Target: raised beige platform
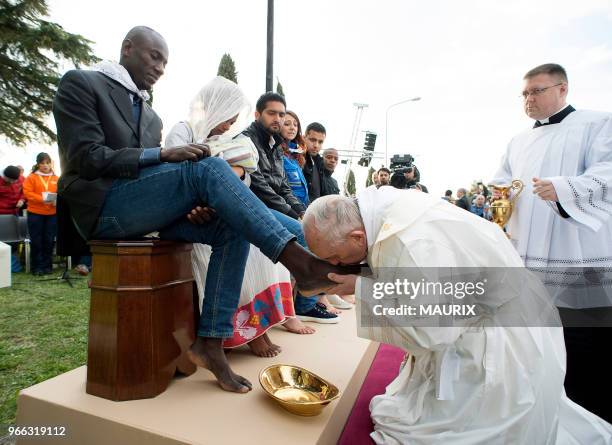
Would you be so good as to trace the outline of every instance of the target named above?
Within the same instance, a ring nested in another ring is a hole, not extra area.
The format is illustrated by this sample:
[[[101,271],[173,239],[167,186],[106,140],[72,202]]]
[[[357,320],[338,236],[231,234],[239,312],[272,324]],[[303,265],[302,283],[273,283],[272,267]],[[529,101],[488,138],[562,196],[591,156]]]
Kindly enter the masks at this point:
[[[21,391],[18,400],[17,425],[66,426],[67,437],[19,438],[17,445],[37,444],[120,445],[220,444],[336,444],[378,347],[377,343],[356,338],[356,317],[353,309],[343,312],[341,323],[334,325],[314,325],[318,332],[313,335],[298,335],[289,333],[281,328],[271,330],[271,338],[284,349],[277,358],[257,358],[245,350],[236,350],[228,355],[233,369],[251,380],[254,385],[254,390],[245,395],[224,392],[217,385],[208,371],[200,369],[189,377],[174,380],[164,393],[152,399],[121,402],[114,402],[85,394],[86,367],[82,367]],[[259,385],[258,374],[265,367],[276,363],[296,364],[311,370],[337,385],[342,392],[342,397],[330,405],[317,417],[301,417],[288,413],[267,397]]]

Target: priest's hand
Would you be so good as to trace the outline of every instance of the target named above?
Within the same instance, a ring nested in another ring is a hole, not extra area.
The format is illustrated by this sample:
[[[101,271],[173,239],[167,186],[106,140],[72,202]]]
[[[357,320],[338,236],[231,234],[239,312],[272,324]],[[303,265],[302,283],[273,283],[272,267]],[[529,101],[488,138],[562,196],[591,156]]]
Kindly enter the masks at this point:
[[[558,199],[556,191],[551,181],[534,177],[532,180],[533,182],[533,193],[538,195],[541,199],[556,202],[558,202]]]
[[[354,295],[356,285],[357,275],[342,275],[333,273],[329,273],[328,278],[332,281],[339,284],[326,292],[327,294],[346,295]]]
[[[204,224],[209,222],[213,220],[216,216],[216,211],[209,207],[204,207],[198,206],[192,210],[187,216],[189,221],[194,224]]]

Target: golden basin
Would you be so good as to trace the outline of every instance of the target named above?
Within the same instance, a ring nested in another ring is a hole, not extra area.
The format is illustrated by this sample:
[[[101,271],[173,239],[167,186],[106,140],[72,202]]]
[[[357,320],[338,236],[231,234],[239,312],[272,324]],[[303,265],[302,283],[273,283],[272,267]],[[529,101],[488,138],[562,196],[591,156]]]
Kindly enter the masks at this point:
[[[284,408],[292,413],[304,416],[315,416],[321,413],[324,407],[339,396],[340,392],[337,387],[311,372],[298,366],[278,364],[270,366],[261,371],[259,377],[260,384],[266,393]]]

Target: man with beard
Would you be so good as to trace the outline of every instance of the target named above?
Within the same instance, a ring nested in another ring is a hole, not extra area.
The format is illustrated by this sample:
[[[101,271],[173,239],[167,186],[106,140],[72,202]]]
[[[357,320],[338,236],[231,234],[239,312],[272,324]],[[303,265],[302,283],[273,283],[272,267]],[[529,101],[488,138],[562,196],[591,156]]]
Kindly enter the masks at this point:
[[[378,187],[386,185],[390,185],[390,182],[391,172],[388,168],[382,167],[377,171],[379,184],[376,186]]]
[[[288,183],[283,164],[283,152],[281,147],[282,139],[280,132],[286,111],[286,101],[281,95],[271,92],[262,95],[256,103],[255,121],[242,133],[251,139],[258,150],[259,154],[258,170],[251,174],[251,189],[266,206],[297,220],[305,211],[305,206],[294,195]]]

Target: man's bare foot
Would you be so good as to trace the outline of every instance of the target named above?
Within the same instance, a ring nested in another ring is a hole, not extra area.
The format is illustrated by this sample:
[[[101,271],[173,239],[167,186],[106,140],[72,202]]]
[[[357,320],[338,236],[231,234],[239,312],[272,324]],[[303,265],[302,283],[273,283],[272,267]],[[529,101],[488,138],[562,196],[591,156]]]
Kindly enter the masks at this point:
[[[297,318],[289,318],[283,325],[288,331],[293,333],[300,334],[312,334],[317,331],[313,328],[305,325],[302,321]]]
[[[348,266],[335,266],[316,257],[297,243],[293,241],[287,244],[279,256],[278,261],[282,263],[292,274],[295,279],[300,292],[305,295],[313,295],[326,292],[338,285],[327,278],[329,273],[333,273],[345,275],[354,274],[360,274],[362,268],[360,265]]]
[[[261,336],[256,338],[248,343],[249,347],[254,354],[260,357],[274,357],[278,355],[281,351],[280,347],[272,343],[268,337],[266,333]]]
[[[215,376],[221,388],[227,391],[242,393],[246,393],[252,389],[252,385],[250,381],[243,377],[234,373],[231,369],[227,361],[222,346],[222,339],[218,338],[198,337],[187,353],[190,360],[198,366],[210,370]]]

